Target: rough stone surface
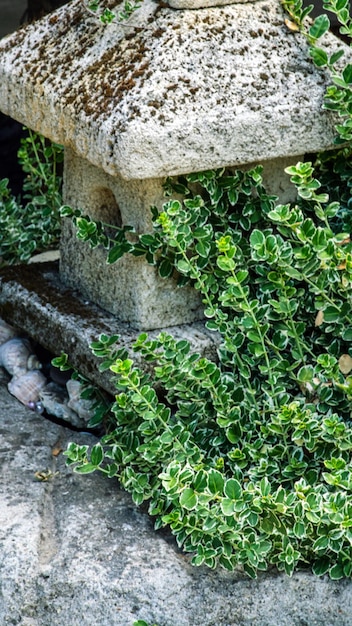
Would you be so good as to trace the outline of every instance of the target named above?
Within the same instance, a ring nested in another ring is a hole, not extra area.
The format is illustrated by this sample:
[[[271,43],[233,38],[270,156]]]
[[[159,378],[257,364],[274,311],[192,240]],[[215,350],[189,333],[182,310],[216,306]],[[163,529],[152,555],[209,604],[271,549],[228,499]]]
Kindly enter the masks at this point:
[[[177,289],[176,280],[164,280],[159,277],[157,268],[148,264],[143,257],[136,257],[126,254],[113,265],[106,264],[106,251],[99,247],[93,250],[85,243],[77,240],[71,220],[67,219],[63,225],[61,240],[61,254],[60,275],[64,282],[69,286],[79,290],[83,295],[117,316],[120,321],[129,323],[139,329],[152,329],[188,323],[204,318],[200,295],[193,288]],[[133,226],[136,232],[141,234],[152,231],[151,211],[150,207],[154,205],[161,207],[165,200],[162,185],[163,180],[155,179],[126,181],[118,175],[113,177],[68,150],[65,155],[64,202],[70,206],[80,208],[94,220],[99,220],[118,226]]]
[[[89,346],[92,341],[96,341],[101,333],[119,335],[119,345],[129,350],[137,366],[146,369],[146,365],[138,354],[132,352],[132,345],[139,333],[128,324],[119,322],[114,316],[110,315],[94,304],[84,299],[76,292],[63,285],[59,278],[57,263],[50,262],[4,268],[0,273],[0,316],[27,334],[56,357],[63,352],[67,353],[73,366],[94,383],[114,394],[114,389],[110,372],[100,373],[99,368],[100,360],[93,357]],[[216,359],[218,338],[216,334],[206,330],[202,321],[191,325],[186,324],[163,329],[179,339],[189,339],[194,350],[211,359]],[[149,332],[150,337],[158,336],[158,330]]]
[[[72,148],[76,153],[109,173],[131,179],[155,178],[223,166],[239,165],[322,150],[332,146],[335,134],[333,113],[322,110],[323,95],[329,76],[313,67],[303,36],[287,30],[284,21],[285,15],[278,0],[269,0],[194,10],[175,10],[147,0],[128,24],[105,27],[93,16],[86,12],[80,0],[74,1],[42,20],[3,39],[0,44],[0,110],[50,138]],[[331,50],[344,45],[332,35],[327,35],[324,43]]]
[[[189,557],[179,552],[172,537],[166,532],[155,532],[151,518],[133,505],[128,494],[120,490],[116,480],[109,481],[99,475],[79,476],[66,467],[63,454],[57,455],[59,448],[65,449],[69,440],[84,444],[95,444],[95,438],[85,434],[71,432],[27,410],[8,394],[4,386],[0,389],[0,626],[132,626],[137,619],[162,626],[350,626],[352,613],[351,581],[331,582],[326,577],[319,579],[306,572],[297,572],[291,579],[274,571],[259,576],[256,581],[251,581],[240,572],[231,573],[191,567]],[[42,482],[36,479],[36,474],[49,478]]]
[[[166,0],[170,7],[178,9],[192,9],[203,8],[233,4],[240,3],[253,2],[257,0]]]

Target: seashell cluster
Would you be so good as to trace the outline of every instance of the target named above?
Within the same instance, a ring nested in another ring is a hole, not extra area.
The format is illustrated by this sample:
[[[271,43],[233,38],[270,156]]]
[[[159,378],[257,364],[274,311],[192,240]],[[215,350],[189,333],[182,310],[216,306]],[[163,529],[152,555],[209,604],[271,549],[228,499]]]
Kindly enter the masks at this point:
[[[8,373],[15,377],[19,377],[25,374],[27,371],[32,370],[41,369],[41,364],[34,353],[32,353],[31,347],[29,341],[26,339],[15,337],[0,345],[0,365],[7,370]]]
[[[92,400],[81,398],[82,390],[82,385],[80,381],[75,379],[71,379],[67,381],[66,386],[69,398],[68,407],[75,411],[82,420],[87,423],[94,415],[93,404]]]
[[[40,391],[44,388],[47,383],[46,377],[38,370],[30,370],[18,377],[13,377],[8,384],[8,390],[13,395],[23,404],[31,408],[31,405],[40,401]]]
[[[16,336],[16,330],[2,320],[0,320],[0,366],[12,377],[7,386],[10,393],[16,397],[21,403],[33,409],[37,410],[36,403],[40,401],[39,391],[45,386],[47,382],[46,378],[40,370],[42,366],[34,352],[28,339]]]
[[[78,429],[86,427],[86,423],[69,405],[69,397],[65,388],[53,382],[49,382],[39,393],[40,398],[40,402],[43,407],[49,414],[68,422]]]
[[[18,336],[17,330],[0,318],[0,382],[7,382],[11,375],[11,378],[7,385],[9,392],[23,404],[32,410],[41,413],[45,411],[50,415],[66,421],[79,429],[83,429],[94,414],[91,401],[81,399],[82,386],[80,382],[75,380],[68,380],[65,387],[52,381],[50,383],[41,371],[42,365],[33,351],[29,340]]]

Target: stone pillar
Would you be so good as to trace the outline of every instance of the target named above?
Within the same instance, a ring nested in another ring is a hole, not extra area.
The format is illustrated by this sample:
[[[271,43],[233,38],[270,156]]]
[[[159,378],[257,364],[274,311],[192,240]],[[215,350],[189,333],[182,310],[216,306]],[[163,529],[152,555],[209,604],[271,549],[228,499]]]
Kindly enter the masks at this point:
[[[63,225],[61,244],[61,255],[60,274],[66,284],[79,290],[83,295],[117,316],[120,321],[127,322],[139,329],[153,329],[187,323],[202,319],[203,315],[199,294],[189,287],[178,289],[174,279],[161,279],[155,267],[147,264],[144,257],[135,257],[127,254],[112,265],[107,265],[106,260],[107,253],[101,246],[93,250],[86,244],[77,240],[71,220],[67,219]],[[79,208],[93,219],[103,221],[117,226],[132,225],[139,234],[152,231],[150,206],[156,205],[160,208],[165,200],[162,185],[164,179],[126,180],[119,176],[111,176],[67,149],[65,154],[64,199],[65,203],[75,208]]]

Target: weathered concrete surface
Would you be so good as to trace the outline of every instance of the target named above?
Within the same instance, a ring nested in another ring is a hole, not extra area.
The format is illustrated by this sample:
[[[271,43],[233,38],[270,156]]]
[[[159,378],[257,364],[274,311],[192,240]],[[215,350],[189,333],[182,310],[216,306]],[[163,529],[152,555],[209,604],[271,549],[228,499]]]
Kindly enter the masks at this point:
[[[78,289],[83,295],[118,317],[120,321],[129,323],[140,330],[172,326],[179,324],[187,324],[204,318],[200,294],[189,286],[178,290],[176,279],[171,278],[166,280],[159,277],[157,268],[147,263],[144,256],[136,257],[127,253],[111,266],[106,263],[107,252],[100,246],[92,250],[87,243],[78,241],[71,219],[65,219],[63,223],[60,246],[61,250],[60,275],[67,286]],[[132,226],[138,234],[153,232],[151,206],[162,207],[165,197],[161,179],[155,179],[127,181],[120,176],[112,176],[66,149],[65,154],[64,179],[64,202],[70,206],[83,210],[83,214],[93,219],[117,226]]]
[[[132,345],[140,333],[127,323],[123,323],[93,303],[84,299],[80,294],[64,285],[59,278],[58,265],[54,262],[4,267],[0,273],[0,317],[18,328],[56,356],[63,352],[67,353],[73,366],[90,380],[109,392],[115,393],[110,372],[99,373],[100,360],[93,357],[89,345],[98,339],[100,334],[119,335],[119,346],[127,349],[137,365],[145,369],[146,365],[138,354],[132,352]],[[162,329],[180,339],[188,339],[195,350],[202,355],[214,360],[219,340],[216,334],[206,329],[203,322],[197,322],[191,325],[185,324]],[[150,338],[160,334],[157,329],[149,333]]]
[[[299,572],[290,579],[273,571],[251,581],[239,572],[233,574],[192,567],[188,557],[178,551],[172,538],[166,533],[155,532],[150,518],[134,506],[128,494],[120,490],[116,481],[109,481],[98,475],[79,476],[66,467],[62,454],[55,456],[59,448],[65,448],[69,439],[81,443],[95,443],[95,437],[68,431],[27,410],[8,394],[4,387],[0,387],[0,626],[131,626],[138,618],[159,626],[350,626],[352,622],[352,581],[331,582],[327,578],[317,579],[307,572]],[[49,472],[53,478],[43,482],[37,481],[35,474]]]
[[[178,9],[193,9],[220,6],[231,4],[240,3],[253,2],[257,0],[166,0],[170,7]]]
[[[302,36],[287,29],[284,21],[286,16],[278,0],[265,0],[194,10],[175,10],[150,0],[146,0],[127,24],[104,27],[97,18],[86,12],[80,0],[74,1],[42,20],[0,41],[0,110],[53,140],[71,148],[74,152],[112,175],[120,174],[127,179],[155,178],[225,166],[232,166],[319,151],[334,146],[334,113],[322,110],[324,92],[330,80],[329,75],[315,68],[309,56],[307,44]],[[349,47],[328,34],[323,43],[329,53],[338,47]]]

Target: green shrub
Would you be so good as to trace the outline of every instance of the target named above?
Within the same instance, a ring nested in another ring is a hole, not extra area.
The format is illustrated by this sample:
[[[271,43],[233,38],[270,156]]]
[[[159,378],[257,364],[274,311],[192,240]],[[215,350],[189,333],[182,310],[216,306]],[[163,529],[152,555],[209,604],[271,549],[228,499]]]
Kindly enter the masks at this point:
[[[114,263],[123,253],[145,254],[148,262],[157,265],[161,276],[168,277],[178,272],[180,285],[190,281],[202,294],[208,328],[219,335],[218,363],[192,353],[188,341],[177,341],[165,332],[152,340],[143,332],[133,346],[153,368],[149,376],[134,367],[131,359],[116,352],[115,339],[104,336],[92,344],[93,353],[103,358],[101,369],[111,369],[116,383],[116,400],[112,407],[116,427],[91,449],[71,443],[65,455],[80,474],[100,470],[110,477],[117,476],[137,505],[147,500],[157,528],[169,525],[179,545],[192,554],[192,563],[231,570],[240,565],[251,577],[273,565],[290,575],[297,567],[311,566],[316,575],[328,574],[334,580],[352,575],[351,418],[352,376],[352,259],[350,193],[351,185],[351,150],[347,147],[332,155],[321,155],[316,164],[318,177],[309,161],[286,169],[299,194],[297,203],[281,205],[263,189],[260,166],[248,172],[209,171],[168,182],[166,191],[183,195],[183,201],[171,199],[160,212],[153,208],[154,232],[134,239],[127,228],[117,230],[116,240],[105,234],[105,226],[65,207],[63,213],[72,217],[80,239],[107,249],[107,262]],[[306,36],[315,65],[332,69],[332,85],[327,91],[324,107],[339,112],[337,144],[352,139],[351,104],[352,64],[336,70],[343,52],[328,53],[315,44],[330,26],[326,14],[310,23],[305,20],[312,7],[304,8],[301,0],[287,0],[283,3],[297,27]],[[324,6],[338,15],[343,36],[351,36],[352,26],[346,0],[328,0]],[[164,390],[160,398],[155,390]]]
[[[330,27],[330,19],[325,13],[315,18],[313,22],[306,19],[313,9],[313,4],[303,8],[303,0],[282,0],[282,4],[288,13],[293,24],[306,38],[310,47],[310,55],[315,65],[321,69],[326,68],[330,70],[331,82],[326,91],[324,102],[324,108],[336,112],[341,119],[336,126],[337,134],[336,143],[342,143],[352,141],[352,120],[351,116],[352,106],[352,63],[342,63],[344,55],[344,49],[335,50],[331,55],[329,49],[324,49],[323,37]],[[343,40],[351,45],[352,29],[352,19],[350,15],[350,0],[324,0],[324,9],[330,12],[337,18],[338,30]]]
[[[23,204],[10,193],[8,178],[0,180],[0,267],[21,262],[27,262],[34,253],[38,253],[58,245],[60,234],[60,214],[59,210],[62,203],[61,192],[61,178],[58,168],[63,159],[63,148],[55,144],[48,144],[44,138],[28,130],[28,136],[21,140],[21,144],[18,154],[19,161],[26,175],[23,187]]]
[[[91,345],[94,353],[103,358],[102,369],[110,368],[115,377],[117,394],[112,408],[116,427],[91,449],[71,443],[66,453],[69,461],[80,474],[100,469],[110,477],[117,476],[137,505],[149,500],[149,513],[156,518],[156,528],[168,525],[182,548],[192,553],[194,565],[221,566],[231,570],[239,564],[251,576],[273,564],[290,575],[297,566],[312,565],[315,574],[328,574],[335,579],[352,574],[351,426],[352,364],[352,319],[351,306],[352,248],[348,232],[335,232],[330,223],[343,223],[339,202],[331,202],[315,180],[310,162],[287,169],[298,190],[298,205],[278,205],[263,189],[260,166],[246,173],[202,172],[168,184],[169,193],[184,191],[184,201],[169,200],[159,215],[154,209],[155,233],[140,237],[131,252],[141,253],[142,247],[148,248],[149,260],[158,264],[162,275],[169,275],[165,267],[176,267],[184,281],[191,280],[203,297],[208,328],[220,335],[218,364],[192,353],[188,341],[177,341],[165,332],[153,341],[143,332],[133,346],[154,368],[151,376],[133,367],[132,359],[113,356],[114,341],[105,336]],[[165,395],[161,401],[154,388],[163,388]]]
[[[87,11],[98,17],[103,24],[109,24],[115,21],[124,22],[129,19],[138,8],[140,8],[141,4],[139,0],[124,0],[121,10],[116,13],[109,8],[104,0],[83,0]]]

